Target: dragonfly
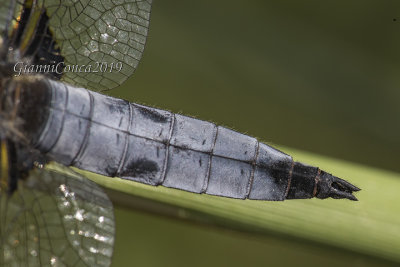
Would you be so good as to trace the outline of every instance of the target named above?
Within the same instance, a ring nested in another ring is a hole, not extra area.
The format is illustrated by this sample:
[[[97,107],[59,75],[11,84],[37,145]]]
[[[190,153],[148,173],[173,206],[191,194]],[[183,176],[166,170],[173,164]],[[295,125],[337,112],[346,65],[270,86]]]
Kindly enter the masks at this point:
[[[112,203],[99,186],[69,168],[71,166],[110,177],[116,177],[155,186],[159,185],[200,194],[207,194],[231,198],[271,201],[281,201],[287,199],[328,198],[357,200],[353,193],[361,189],[346,181],[315,167],[294,161],[292,157],[251,137],[213,123],[104,95],[100,93],[118,86],[133,74],[143,54],[150,20],[152,0],[0,0],[0,235],[0,264],[7,266],[110,266],[115,230]],[[58,163],[51,169],[43,167],[50,161]]]

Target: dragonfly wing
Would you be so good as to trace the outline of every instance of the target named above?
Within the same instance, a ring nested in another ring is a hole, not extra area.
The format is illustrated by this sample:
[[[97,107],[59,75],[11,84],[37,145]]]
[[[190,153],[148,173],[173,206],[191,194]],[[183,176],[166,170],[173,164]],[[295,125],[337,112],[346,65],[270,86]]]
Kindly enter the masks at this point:
[[[18,189],[12,196],[0,195],[1,206],[0,211],[1,228],[0,245],[0,266],[7,266],[29,266],[110,266],[113,249],[114,237],[114,220],[112,204],[101,188],[91,181],[64,167],[58,166],[58,170],[40,169],[33,170],[27,179],[19,184]]]
[[[22,73],[36,74],[40,73],[48,76],[79,87],[84,87],[96,91],[102,91],[111,89],[123,83],[136,69],[143,53],[148,32],[151,6],[152,0],[129,0],[107,1],[96,0],[74,1],[51,0],[29,1],[22,2],[11,0],[3,0],[0,9],[0,29],[1,33],[0,48],[0,57],[2,61],[9,62],[11,66],[6,66],[12,75]]]
[[[49,19],[49,27],[65,60],[65,65],[79,66],[82,70],[66,71],[60,79],[71,84],[97,91],[114,88],[124,82],[135,70],[142,56],[148,31],[151,5],[151,0],[145,1],[141,0],[105,1],[96,0],[86,1],[75,1],[45,0],[46,10]]]

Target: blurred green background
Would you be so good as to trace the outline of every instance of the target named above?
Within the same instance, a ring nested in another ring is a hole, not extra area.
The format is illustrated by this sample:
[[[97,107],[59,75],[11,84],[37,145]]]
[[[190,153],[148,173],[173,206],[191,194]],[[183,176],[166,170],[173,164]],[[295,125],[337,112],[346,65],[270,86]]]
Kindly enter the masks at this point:
[[[337,1],[330,0],[322,1],[216,0],[212,1],[154,0],[149,35],[143,59],[135,75],[124,85],[109,92],[110,95],[212,121],[259,138],[267,143],[283,145],[374,167],[400,172],[399,156],[400,148],[400,92],[399,88],[400,80],[400,1]],[[346,252],[322,248],[317,245],[280,237],[251,236],[230,231],[191,224],[124,208],[116,201],[117,241],[114,254],[114,266],[224,266],[305,265],[379,266],[391,264]]]

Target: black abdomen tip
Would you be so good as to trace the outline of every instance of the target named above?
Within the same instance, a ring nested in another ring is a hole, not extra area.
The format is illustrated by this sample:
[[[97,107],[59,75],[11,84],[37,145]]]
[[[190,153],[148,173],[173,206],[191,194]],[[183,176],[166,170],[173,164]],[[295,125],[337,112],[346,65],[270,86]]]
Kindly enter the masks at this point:
[[[352,194],[355,192],[360,190],[359,188],[340,178],[334,176],[321,170],[320,178],[318,182],[316,196],[317,198],[324,199],[330,197],[336,199],[341,199],[346,198],[350,200],[357,201],[358,199]]]
[[[341,199],[346,198],[357,202],[357,198],[352,193],[360,190],[360,189],[346,181],[323,171],[316,167],[311,166],[298,162],[294,162],[289,173],[289,182],[285,199],[301,199],[317,197],[317,198],[324,199],[330,197],[336,199]]]

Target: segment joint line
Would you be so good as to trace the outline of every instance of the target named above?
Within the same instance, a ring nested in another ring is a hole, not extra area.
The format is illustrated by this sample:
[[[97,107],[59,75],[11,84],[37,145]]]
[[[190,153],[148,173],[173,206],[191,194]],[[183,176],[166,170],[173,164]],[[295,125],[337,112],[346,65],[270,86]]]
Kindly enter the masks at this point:
[[[212,162],[214,151],[216,144],[218,133],[219,126],[218,128],[218,126],[214,124],[215,134],[214,132],[212,147],[210,151],[208,166],[208,167],[205,179],[201,190],[200,193],[205,193],[208,187],[210,177],[211,173]]]
[[[166,177],[167,167],[169,158],[169,154],[170,142],[172,138],[173,132],[175,125],[176,118],[174,113],[171,113],[172,116],[170,129],[169,132],[169,136],[166,143],[166,148],[164,164],[161,176],[161,178],[158,184],[163,184],[164,181]]]

